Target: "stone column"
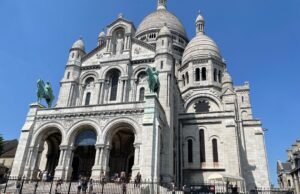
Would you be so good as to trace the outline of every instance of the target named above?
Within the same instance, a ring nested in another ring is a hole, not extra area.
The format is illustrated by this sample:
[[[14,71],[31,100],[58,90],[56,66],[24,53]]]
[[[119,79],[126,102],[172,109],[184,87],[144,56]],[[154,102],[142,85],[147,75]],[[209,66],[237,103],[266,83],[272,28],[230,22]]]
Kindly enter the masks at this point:
[[[94,180],[99,180],[102,168],[101,163],[101,158],[103,154],[103,149],[104,145],[97,145],[95,146],[96,148],[96,152],[94,165],[92,169],[92,175],[91,175]]]
[[[134,145],[135,149],[134,158],[134,164],[132,168],[132,176],[130,177],[134,178],[139,171],[140,173],[140,148],[141,144],[139,143],[135,143]]]
[[[139,163],[141,174],[144,179],[155,181],[159,181],[160,176],[159,172],[160,160],[160,144],[158,136],[159,134],[159,118],[156,117],[159,115],[160,108],[158,100],[156,94],[149,94],[149,93],[145,95],[146,100],[145,107],[145,112],[143,118],[143,130],[148,132],[143,135],[141,140],[143,143],[141,147],[142,151]]]
[[[29,147],[29,152],[25,167],[23,175],[27,178],[32,178],[32,172],[34,168],[35,163],[37,155],[37,148],[33,147]]]
[[[109,175],[109,171],[110,171],[108,164],[109,166],[110,152],[110,148],[109,146],[105,146],[104,149],[103,161],[102,166],[104,171],[107,177]]]
[[[72,174],[72,168],[73,150],[74,148],[70,146],[65,145],[61,145],[60,148],[60,153],[58,165],[56,166],[55,171],[54,177],[57,178],[65,180],[68,180],[71,176],[70,171],[70,169]]]
[[[95,99],[92,99],[92,104],[99,104],[99,102],[100,94],[99,96],[101,88],[101,84],[99,81],[95,83],[95,91],[94,89],[95,93],[93,93],[93,95]]]
[[[299,194],[299,186],[296,174],[292,174],[292,176],[294,184],[295,189],[295,193]]]
[[[100,83],[101,84],[100,88],[99,99],[99,103],[97,104],[103,104],[105,87],[105,80],[101,80]]]

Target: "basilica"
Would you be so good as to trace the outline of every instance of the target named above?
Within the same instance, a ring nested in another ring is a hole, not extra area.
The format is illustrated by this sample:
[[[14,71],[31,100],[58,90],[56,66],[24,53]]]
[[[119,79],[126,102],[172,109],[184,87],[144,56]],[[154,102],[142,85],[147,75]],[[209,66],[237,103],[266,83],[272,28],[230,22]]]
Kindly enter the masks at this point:
[[[250,90],[248,81],[239,86],[235,86],[217,44],[205,32],[206,22],[201,14],[190,19],[195,21],[195,34],[192,39],[188,39],[184,26],[176,16],[168,10],[166,0],[158,0],[156,10],[146,16],[137,28],[121,14],[104,31],[99,33],[97,44],[93,50],[86,52],[83,38],[78,39],[70,49],[63,76],[60,82],[60,89],[55,106],[47,108],[39,103],[31,103],[20,137],[16,155],[13,165],[11,176],[19,177],[36,178],[39,171],[46,171],[52,176],[65,180],[76,179],[80,176],[92,177],[97,180],[103,171],[108,178],[121,171],[134,178],[139,171],[143,180],[159,181],[173,181],[178,185],[188,185],[207,182],[214,179],[219,175],[232,180],[242,180],[247,191],[256,187],[269,187],[268,165],[261,121],[253,118],[250,100]],[[146,69],[150,67],[157,72],[160,86],[157,92],[150,91],[148,83],[149,79]]]

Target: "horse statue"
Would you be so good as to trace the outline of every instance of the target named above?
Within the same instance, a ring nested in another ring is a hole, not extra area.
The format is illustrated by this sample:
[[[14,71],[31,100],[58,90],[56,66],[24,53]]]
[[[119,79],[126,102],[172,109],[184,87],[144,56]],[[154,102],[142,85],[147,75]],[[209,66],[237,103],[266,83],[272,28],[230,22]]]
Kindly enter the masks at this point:
[[[43,80],[39,79],[37,82],[37,94],[38,102],[39,104],[41,100],[43,97],[46,101],[49,109],[50,107],[51,109],[52,103],[54,99],[53,91],[49,82],[46,82],[46,85]]]
[[[160,86],[160,84],[159,80],[158,71],[154,68],[156,67],[152,67],[149,66],[146,68],[146,72],[148,76],[148,81],[150,92],[152,93],[156,92],[155,93],[159,94]]]

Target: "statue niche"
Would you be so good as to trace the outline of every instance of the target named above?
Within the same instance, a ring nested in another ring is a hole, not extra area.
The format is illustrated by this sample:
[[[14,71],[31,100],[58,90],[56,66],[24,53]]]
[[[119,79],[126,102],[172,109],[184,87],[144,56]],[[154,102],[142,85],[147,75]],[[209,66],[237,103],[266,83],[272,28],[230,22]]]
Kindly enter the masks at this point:
[[[121,55],[123,53],[124,47],[124,37],[125,33],[124,29],[120,28],[121,29],[117,29],[113,34],[113,53],[116,55]]]

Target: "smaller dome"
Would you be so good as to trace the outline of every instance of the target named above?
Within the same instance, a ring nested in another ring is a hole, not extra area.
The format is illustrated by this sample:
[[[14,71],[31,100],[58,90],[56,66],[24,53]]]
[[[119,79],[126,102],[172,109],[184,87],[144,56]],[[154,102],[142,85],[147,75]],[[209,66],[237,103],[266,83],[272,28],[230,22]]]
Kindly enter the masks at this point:
[[[105,33],[106,32],[101,31],[103,32],[100,32],[98,37],[100,38],[104,38],[106,36]]]
[[[81,37],[80,39],[75,42],[72,47],[72,49],[80,49],[84,51],[85,51],[85,46],[83,41]]]
[[[167,26],[166,22],[159,32],[158,37],[161,36],[171,36],[172,35],[168,27]]]
[[[226,69],[223,74],[222,80],[222,84],[229,83],[233,83],[232,79],[228,72],[227,71]]]
[[[204,22],[204,18],[199,12],[199,15],[197,17],[195,22],[197,23],[200,22]]]
[[[199,33],[198,35],[191,40],[187,46],[184,51],[182,60],[184,65],[185,64],[191,60],[193,60],[205,57],[212,56],[216,57],[220,59],[221,59],[221,57],[220,52],[216,43],[209,37],[203,34]]]

